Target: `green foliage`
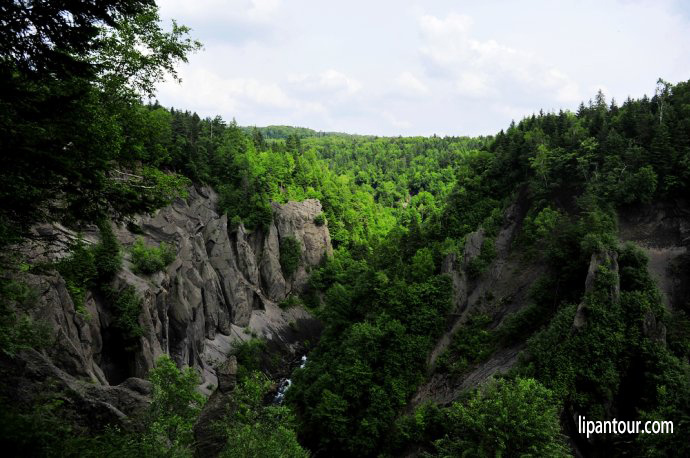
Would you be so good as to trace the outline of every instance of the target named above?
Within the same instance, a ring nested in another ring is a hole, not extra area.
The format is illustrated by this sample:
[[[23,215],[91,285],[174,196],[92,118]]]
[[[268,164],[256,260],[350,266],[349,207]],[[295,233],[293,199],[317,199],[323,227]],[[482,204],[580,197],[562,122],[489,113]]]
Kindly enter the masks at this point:
[[[122,335],[126,341],[131,343],[133,349],[136,345],[136,339],[144,334],[144,330],[139,323],[139,318],[142,309],[141,300],[133,286],[127,285],[124,289],[117,291],[112,288],[108,288],[104,290],[106,296],[112,306],[112,310],[114,317],[114,324],[122,333]]]
[[[657,189],[658,177],[652,166],[645,166],[631,174],[625,175],[624,181],[620,185],[618,194],[615,194],[616,201],[625,204],[630,204],[639,202],[644,203],[650,203]]]
[[[326,224],[326,218],[324,214],[325,213],[321,213],[316,216],[315,216],[313,221],[315,225],[320,226],[322,226]]]
[[[66,285],[76,309],[82,313],[85,313],[85,300],[87,288],[92,285],[98,274],[92,247],[87,247],[82,238],[80,236],[72,246],[70,255],[57,263],[56,268],[65,281]]]
[[[242,218],[238,215],[234,215],[231,219],[228,225],[229,231],[233,231],[237,230],[242,223]]]
[[[280,241],[280,263],[283,273],[286,278],[290,278],[298,268],[301,258],[301,244],[294,236],[285,236]]]
[[[199,378],[194,369],[190,368],[180,370],[168,356],[164,355],[158,359],[156,366],[148,375],[153,385],[152,400],[148,415],[148,437],[159,447],[171,451],[189,449],[193,443],[193,427],[204,403],[205,398],[195,390],[199,382]]]
[[[446,351],[440,355],[437,361],[437,366],[440,370],[448,372],[453,375],[460,375],[466,371],[472,365],[481,362],[490,356],[496,350],[496,339],[494,333],[488,329],[492,321],[488,315],[482,314],[475,314],[452,337],[451,343]]]
[[[196,180],[212,184],[219,193],[219,208],[228,215],[229,221],[238,216],[248,229],[267,229],[272,217],[270,202],[299,201],[314,197],[321,201],[334,245],[365,252],[400,222],[431,220],[439,213],[443,197],[451,191],[457,170],[470,154],[486,143],[486,139],[454,138],[383,138],[356,136],[310,134],[289,129],[271,139],[270,128],[241,128],[233,121],[227,124],[220,117],[203,119],[192,113],[171,110],[172,137],[165,147],[169,158],[162,162]]]
[[[485,238],[482,244],[481,251],[479,255],[471,259],[467,266],[466,271],[469,278],[474,279],[478,277],[483,273],[487,271],[488,267],[496,256],[495,241],[493,238]]]
[[[686,412],[687,398],[687,386],[690,376],[688,365],[659,343],[652,330],[645,328],[645,323],[662,321],[665,313],[659,293],[647,270],[647,257],[635,246],[628,244],[620,249],[618,259],[620,279],[604,265],[599,270],[592,290],[582,299],[586,320],[584,326],[573,332],[573,322],[576,306],[562,307],[548,325],[528,341],[528,357],[522,367],[524,373],[535,377],[552,390],[560,401],[589,418],[606,419],[612,417],[612,404],[618,411],[617,418],[648,420],[663,411],[672,416],[671,411]],[[621,452],[634,450],[634,446],[615,437],[601,437],[600,442],[616,445]],[[673,397],[665,397],[661,394],[672,386]],[[613,293],[620,283],[620,299]],[[641,440],[641,443],[652,444],[654,440]]]
[[[0,435],[3,445],[3,453],[9,456],[57,456],[60,450],[64,456],[75,456],[69,452],[73,452],[78,441],[75,437],[75,432],[69,424],[59,417],[60,411],[64,401],[55,398],[37,400],[32,411],[22,411],[4,399],[0,400]]]
[[[154,5],[135,1],[99,5],[14,2],[4,9],[0,60],[0,148],[6,156],[0,182],[0,247],[6,247],[36,221],[75,223],[150,211],[185,195],[191,181],[213,185],[233,230],[243,223],[249,230],[266,231],[274,217],[271,204],[319,198],[325,212],[314,219],[316,225],[328,224],[336,255],[311,275],[310,286],[326,329],[308,364],[296,373],[286,399],[295,409],[301,439],[319,454],[375,455],[386,450],[392,434],[399,450],[410,442],[428,448],[434,440],[440,455],[565,454],[556,420],[562,407],[603,419],[615,412],[628,417],[678,418],[679,425],[688,424],[687,310],[675,311],[666,347],[649,335],[653,323],[669,322],[640,252],[629,246],[619,251],[620,279],[609,265],[599,269],[593,290],[583,296],[582,287],[590,255],[617,251],[616,208],[687,196],[690,179],[690,83],[664,84],[657,96],[607,106],[602,94],[576,112],[542,113],[528,117],[492,138],[384,138],[330,134],[283,126],[247,130],[222,120],[139,102],[167,72],[175,77],[174,65],[199,47],[182,25],[163,31]],[[548,272],[530,295],[530,305],[490,332],[491,316],[476,316],[457,334],[439,365],[460,374],[498,347],[533,335],[518,371],[529,378],[498,382],[446,411],[427,406],[395,422],[426,373],[426,356],[447,324],[451,286],[448,278],[434,275],[446,255],[458,249],[467,234],[482,225],[487,235],[480,254],[467,268],[470,278],[480,277],[496,255],[494,240],[503,221],[503,209],[513,202],[527,213],[522,235]],[[27,431],[27,452],[54,447],[82,456],[105,455],[183,456],[191,454],[193,423],[201,404],[192,370],[180,371],[166,358],[152,374],[154,398],[145,432],[126,434],[111,428],[91,440],[54,422],[59,405],[36,411],[45,418],[15,416]],[[254,339],[235,349],[240,365],[240,385],[226,426],[229,456],[303,456],[288,408],[262,406],[268,382],[254,371],[265,365],[265,345]],[[116,292],[110,283],[121,265],[120,249],[109,225],[101,225],[101,243],[89,248],[78,240],[71,255],[57,264],[78,310],[83,310],[87,288],[103,294],[112,307],[114,324],[129,345],[141,336],[140,301],[132,286]],[[31,295],[19,280],[1,277],[0,345],[10,355],[35,344],[35,325],[19,313]],[[176,256],[172,246],[148,247],[138,238],[131,253],[136,272],[153,273],[165,268]],[[684,452],[681,433],[665,444],[647,436],[621,446],[628,452]],[[280,245],[280,265],[287,278],[299,267],[301,246],[287,237]],[[574,332],[575,302],[586,311],[587,325]],[[620,280],[620,296],[612,293]]]
[[[327,326],[318,345],[310,354],[308,365],[294,374],[292,387],[286,394],[286,402],[295,407],[302,435],[310,448],[351,454],[366,455],[380,449],[398,412],[405,404],[423,378],[426,367],[426,354],[445,325],[445,314],[450,306],[450,283],[446,276],[432,276],[419,283],[406,282],[404,272],[375,271],[364,262],[337,255],[317,275],[317,280],[326,290],[322,316]]]
[[[114,318],[114,326],[121,331],[125,340],[134,346],[136,339],[144,333],[139,321],[139,317],[141,310],[141,300],[137,295],[133,286],[127,286],[121,290],[114,289],[111,284],[111,280],[120,269],[122,264],[122,257],[119,243],[114,235],[109,221],[102,221],[99,225],[102,240],[97,244],[87,247],[80,237],[73,246],[70,255],[57,263],[56,268],[63,278],[77,311],[85,315],[85,299],[87,290],[92,289],[101,293],[110,304]],[[160,251],[156,251],[161,263],[170,258],[173,254],[168,252],[167,248],[161,247]]]
[[[162,270],[174,260],[176,256],[176,252],[174,246],[162,241],[158,247],[147,247],[143,238],[139,236],[130,249],[132,263],[133,263],[135,273],[152,274]]]
[[[30,313],[37,301],[37,293],[23,281],[17,278],[10,272],[0,272],[0,351],[6,355],[12,357],[22,350],[32,348],[40,349],[45,347],[49,344],[50,332],[46,324],[31,318]]]
[[[530,303],[522,309],[515,313],[508,316],[497,331],[497,337],[502,343],[507,344],[521,341],[526,338],[541,325],[547,322],[552,317],[542,304]]]
[[[295,295],[290,294],[286,299],[285,299],[279,302],[279,307],[283,309],[287,309],[288,308],[297,306],[302,305],[302,301]]]
[[[442,439],[435,442],[438,456],[569,456],[569,451],[561,434],[559,420],[559,410],[550,391],[534,379],[518,378],[510,381],[504,380],[495,381],[479,391],[465,403],[460,402],[453,404],[448,413],[448,434]]]
[[[534,244],[538,244],[542,246],[548,246],[553,240],[553,234],[559,225],[564,223],[564,216],[560,211],[552,209],[550,206],[546,206],[533,216],[528,215],[524,220],[521,236],[524,242],[530,245]]]
[[[590,196],[584,196],[584,214],[578,222],[581,228],[580,230],[584,235],[580,243],[583,253],[589,254],[603,252],[607,250],[616,250],[618,242],[616,235],[617,226],[616,223],[616,216],[611,208],[603,209],[595,204],[588,202],[589,199],[594,199]]]
[[[3,90],[0,100],[0,149],[5,153],[6,159],[0,179],[0,220],[11,234],[22,234],[32,223],[45,221],[76,222],[93,222],[113,212],[122,215],[151,210],[160,202],[155,184],[161,184],[157,177],[141,177],[123,188],[121,169],[130,167],[145,157],[135,155],[137,143],[144,143],[148,132],[134,128],[133,113],[140,104],[138,91],[149,92],[153,84],[173,69],[174,62],[186,60],[186,54],[198,48],[198,44],[187,38],[187,28],[173,24],[172,32],[164,32],[158,24],[156,6],[149,1],[135,1],[130,2],[108,1],[95,5],[90,2],[69,4],[14,2],[2,10],[2,59],[0,63],[0,79]]]
[[[398,455],[409,447],[422,444],[425,445],[429,444],[445,435],[448,428],[448,422],[446,411],[433,402],[427,402],[419,407],[410,415],[404,415],[396,419],[390,445],[390,450],[394,455]]]
[[[329,135],[339,135],[350,136],[347,134],[325,132],[318,132],[312,129],[301,127],[273,125],[272,126],[260,127],[252,127],[251,130],[259,133],[267,139],[286,139],[291,136],[296,136],[300,138]],[[243,128],[247,130],[251,128]]]
[[[148,5],[144,10],[133,16],[118,22],[115,27],[101,29],[99,53],[95,55],[95,64],[99,69],[99,81],[106,89],[119,88],[139,94],[153,96],[156,83],[162,82],[168,75],[179,82],[175,66],[179,62],[187,62],[187,55],[200,49],[202,44],[188,37],[189,28],[172,21],[172,31],[166,32],[161,28],[158,9],[155,5]]]
[[[77,312],[86,315],[85,301],[87,290],[91,288],[105,290],[113,276],[121,267],[120,247],[113,233],[109,222],[103,221],[99,226],[101,234],[101,241],[93,246],[87,246],[80,235],[72,245],[70,255],[55,263],[54,268],[61,274]],[[49,332],[46,325],[31,318],[30,311],[36,300],[35,293],[20,276],[10,274],[11,270],[0,275],[0,330],[0,347],[6,353],[11,355],[23,348],[39,348],[47,344]],[[18,270],[22,272],[37,272],[49,266],[22,264]]]
[[[114,276],[122,267],[122,255],[120,245],[113,232],[112,227],[109,221],[102,221],[99,225],[101,239],[100,243],[93,247],[94,264],[97,272],[97,283],[104,284],[111,280]]]
[[[235,344],[230,352],[237,358],[238,366],[238,378],[241,379],[249,375],[250,373],[260,371],[262,368],[262,364],[267,354],[267,349],[266,342],[262,339],[254,337],[245,341],[240,341]]]
[[[414,281],[422,282],[434,275],[435,265],[432,251],[428,248],[422,248],[416,252],[412,259],[411,266],[410,268]]]
[[[297,440],[294,417],[288,407],[265,405],[264,399],[270,390],[272,382],[259,372],[251,372],[239,382],[232,394],[229,410],[230,414],[223,419],[221,424],[224,429],[227,439],[227,445],[220,456],[226,458],[249,458],[258,456],[295,458],[308,457],[309,453],[301,447]]]
[[[204,397],[195,391],[199,376],[190,368],[179,370],[168,356],[164,355],[158,360],[155,368],[151,370],[149,377],[153,385],[152,401],[143,416],[141,427],[135,430],[124,430],[117,426],[109,425],[99,430],[102,425],[93,424],[94,430],[90,432],[65,421],[65,413],[70,411],[61,396],[48,391],[35,400],[34,410],[19,410],[12,406],[5,406],[4,400],[0,401],[0,432],[5,452],[11,455],[33,456],[88,457],[188,457],[193,456],[193,427],[204,403]]]

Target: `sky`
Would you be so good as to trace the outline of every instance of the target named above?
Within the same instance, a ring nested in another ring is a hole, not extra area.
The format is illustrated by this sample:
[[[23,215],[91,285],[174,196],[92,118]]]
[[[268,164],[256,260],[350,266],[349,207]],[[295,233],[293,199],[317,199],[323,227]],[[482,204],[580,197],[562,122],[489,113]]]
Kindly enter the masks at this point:
[[[690,79],[690,3],[686,0],[644,0],[514,1],[505,0],[467,1],[347,0],[158,0],[162,20],[168,24],[172,18],[192,28],[192,36],[203,43],[204,48],[178,67],[182,83],[167,80],[158,86],[157,100],[163,105],[197,112],[202,117],[221,115],[226,121],[235,118],[240,125],[292,125],[327,131],[380,135],[490,135],[533,113],[563,109],[576,110],[580,102],[590,100],[600,88],[609,100],[653,94],[658,77],[674,83]]]

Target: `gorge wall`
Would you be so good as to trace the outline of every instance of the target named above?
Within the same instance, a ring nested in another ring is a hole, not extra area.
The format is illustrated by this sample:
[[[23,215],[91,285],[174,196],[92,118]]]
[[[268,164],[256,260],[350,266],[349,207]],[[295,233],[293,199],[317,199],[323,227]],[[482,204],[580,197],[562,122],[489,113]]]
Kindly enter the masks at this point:
[[[28,386],[45,378],[54,381],[81,403],[103,405],[115,416],[124,416],[129,407],[141,405],[149,387],[144,379],[160,355],[167,354],[180,366],[190,366],[197,370],[202,380],[199,389],[208,394],[218,385],[217,368],[225,362],[235,342],[260,337],[287,359],[300,356],[306,341],[315,341],[320,331],[320,323],[300,306],[282,308],[278,305],[291,294],[305,290],[310,269],[332,253],[328,227],[314,223],[315,217],[323,212],[318,200],[273,204],[274,218],[268,229],[249,232],[241,225],[229,229],[227,217],[216,212],[218,196],[208,187],[194,187],[186,199],[179,199],[152,215],[139,216],[132,225],[114,225],[115,235],[124,248],[124,262],[113,283],[117,291],[131,285],[141,299],[139,322],[144,331],[135,346],[127,346],[113,322],[113,307],[96,292],[86,291],[85,311],[79,312],[70,296],[64,279],[54,270],[39,274],[26,274],[26,282],[36,291],[38,307],[33,311],[34,318],[47,323],[52,332],[51,345],[43,352],[28,351],[21,355],[18,369],[10,371]],[[88,244],[96,243],[99,237],[97,228],[87,229],[80,235],[59,225],[41,225],[33,229],[32,240],[23,248],[30,263],[54,262],[68,255],[71,244],[80,237]],[[137,237],[142,237],[149,246],[165,242],[176,248],[176,258],[164,271],[146,275],[136,273],[127,253]],[[295,273],[286,279],[280,265],[280,246],[285,237],[293,237],[301,243],[300,263]]]

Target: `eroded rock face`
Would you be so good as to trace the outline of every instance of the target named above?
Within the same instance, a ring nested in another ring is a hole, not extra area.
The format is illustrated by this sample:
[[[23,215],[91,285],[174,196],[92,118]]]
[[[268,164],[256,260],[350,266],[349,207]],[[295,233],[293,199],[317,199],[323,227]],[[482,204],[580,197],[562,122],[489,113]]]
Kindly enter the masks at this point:
[[[235,357],[231,356],[227,361],[218,367],[217,373],[219,382],[218,389],[214,391],[206,403],[194,428],[194,433],[196,441],[195,455],[199,457],[213,457],[217,456],[225,446],[227,439],[224,431],[216,425],[230,412],[230,398],[236,384],[237,366],[237,362]]]
[[[620,288],[618,258],[617,253],[613,251],[606,251],[592,254],[585,283],[585,294],[589,293],[595,289],[597,279],[600,274],[600,269],[603,268],[612,274],[615,278],[611,285],[606,285],[608,295],[611,301],[618,301],[620,297]],[[587,324],[587,309],[586,302],[583,300],[578,306],[572,327],[576,330],[582,329]]]
[[[690,203],[683,199],[678,199],[671,202],[658,202],[632,209],[621,211],[619,215],[619,236],[622,241],[631,241],[645,252],[649,259],[648,268],[650,273],[656,282],[660,290],[664,304],[671,310],[680,308],[690,300],[690,286],[687,281],[690,270],[689,256],[690,236]]]
[[[302,291],[306,284],[309,270],[332,252],[328,228],[314,224],[314,218],[323,211],[317,199],[272,206],[276,217],[267,231],[248,232],[243,226],[228,231],[227,216],[216,213],[217,196],[210,188],[192,188],[187,199],[180,199],[151,216],[141,216],[136,221],[141,230],[137,235],[123,226],[114,227],[115,235],[126,250],[140,236],[150,247],[163,241],[176,247],[177,257],[164,271],[150,275],[136,274],[126,254],[123,267],[113,282],[117,290],[131,285],[143,302],[139,322],[145,333],[134,348],[127,348],[120,332],[113,325],[113,313],[110,303],[97,294],[88,293],[84,311],[77,311],[60,274],[28,275],[28,282],[38,293],[38,318],[47,322],[54,332],[56,343],[46,352],[49,362],[69,376],[105,387],[121,384],[132,377],[145,378],[159,356],[167,353],[178,365],[196,367],[202,379],[200,389],[208,394],[218,385],[217,368],[225,362],[234,342],[258,336],[287,354],[295,354],[305,339],[314,339],[320,329],[318,322],[302,307],[294,307],[284,310],[277,305],[292,291]],[[69,245],[77,238],[76,234],[60,226],[43,225],[35,229],[35,240],[26,246],[29,262],[57,260],[69,254]],[[280,242],[286,237],[294,237],[300,242],[302,250],[299,268],[292,278],[284,278],[280,265]],[[85,243],[97,243],[98,229],[92,228],[83,233]]]
[[[453,288],[453,306],[446,332],[440,337],[428,357],[430,371],[428,380],[420,386],[408,405],[409,410],[429,400],[445,406],[456,400],[462,391],[482,384],[491,376],[506,372],[517,363],[522,344],[499,350],[486,361],[458,378],[435,370],[438,357],[448,348],[454,336],[474,313],[483,313],[493,317],[495,327],[507,316],[528,304],[528,290],[545,270],[542,260],[536,259],[527,264],[518,253],[511,251],[511,246],[520,229],[528,207],[525,197],[518,197],[517,201],[505,210],[502,224],[494,239],[496,255],[485,271],[472,280],[467,273],[471,261],[480,255],[487,234],[482,228],[467,234],[462,255],[449,254],[442,264],[442,271],[451,277]]]
[[[309,199],[302,202],[289,202],[283,205],[273,203],[274,219],[273,225],[278,241],[291,236],[296,238],[300,243],[302,261],[291,279],[285,279],[288,292],[292,291],[301,292],[307,284],[309,268],[321,263],[326,256],[332,255],[332,250],[330,236],[328,230],[324,230],[325,226],[317,226],[314,221],[315,217],[323,212],[320,202],[315,199]],[[266,240],[276,240],[270,237]],[[275,259],[275,255],[269,258]]]

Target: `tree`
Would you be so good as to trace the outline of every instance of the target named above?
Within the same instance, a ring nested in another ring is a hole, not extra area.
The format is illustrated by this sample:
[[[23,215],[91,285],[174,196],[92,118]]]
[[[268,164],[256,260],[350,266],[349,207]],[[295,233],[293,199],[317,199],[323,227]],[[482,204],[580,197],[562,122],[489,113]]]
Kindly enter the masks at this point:
[[[280,262],[282,270],[286,278],[290,278],[297,269],[299,265],[301,257],[301,243],[293,236],[286,236],[280,242]]]
[[[523,379],[519,378],[511,381],[501,380],[491,382],[487,387],[480,389],[466,403],[458,402],[453,405],[448,412],[449,432],[443,439],[434,442],[439,456],[569,456],[568,451],[560,431],[559,412],[553,401],[551,392],[533,379]]]
[[[672,85],[661,78],[658,78],[655,90],[655,98],[657,99],[659,116],[659,124],[663,124],[663,119],[664,105],[672,87]]]
[[[139,103],[138,94],[150,94],[153,84],[167,72],[174,71],[174,64],[199,47],[187,37],[188,29],[173,24],[172,32],[164,33],[158,24],[155,4],[149,0],[91,2],[25,1],[4,2],[0,9],[0,78],[3,89],[0,99],[0,149],[3,153],[3,173],[0,177],[0,226],[7,235],[0,242],[5,244],[9,235],[19,233],[34,222],[44,220],[57,220],[69,223],[77,221],[95,221],[119,203],[130,206],[150,184],[141,186],[111,175],[115,165],[124,161],[123,153],[134,134],[122,119],[131,119],[131,107]],[[104,195],[112,185],[127,184],[127,198],[120,199]]]
[[[33,77],[49,76],[57,79],[82,75],[86,75],[95,70],[95,63],[88,59],[90,54],[98,51],[102,43],[98,33],[102,27],[114,27],[125,18],[131,18],[155,6],[154,0],[115,0],[75,2],[63,0],[41,0],[37,1],[23,0],[16,0],[4,3],[0,7],[0,62],[3,77],[8,78],[7,70],[13,69]]]
[[[149,433],[153,442],[159,444],[163,447],[180,448],[190,447],[193,442],[193,427],[206,398],[195,390],[199,382],[198,376],[193,368],[179,369],[168,355],[163,355],[158,360],[155,368],[151,370],[149,377],[153,385],[152,400],[149,410]]]
[[[187,62],[187,55],[201,48],[201,43],[188,37],[190,31],[188,27],[178,25],[173,19],[171,32],[165,32],[159,24],[160,19],[156,5],[150,5],[135,15],[118,20],[114,27],[102,28],[100,34],[101,46],[99,52],[92,58],[99,71],[99,82],[107,92],[123,95],[123,91],[130,91],[137,95],[142,95],[150,97],[154,94],[155,84],[162,81],[167,74],[177,81],[180,81],[175,67],[178,62]]]
[[[233,392],[230,403],[229,414],[223,421],[227,438],[227,446],[221,454],[221,458],[248,458],[260,456],[270,457],[305,458],[310,454],[300,446],[294,429],[295,423],[294,417],[288,407],[282,406],[265,406],[264,399],[271,387],[271,382],[261,372],[252,372],[242,379]]]
[[[422,282],[426,280],[433,275],[435,267],[432,251],[428,248],[422,248],[416,252],[412,259],[411,267],[412,277],[415,281]]]

